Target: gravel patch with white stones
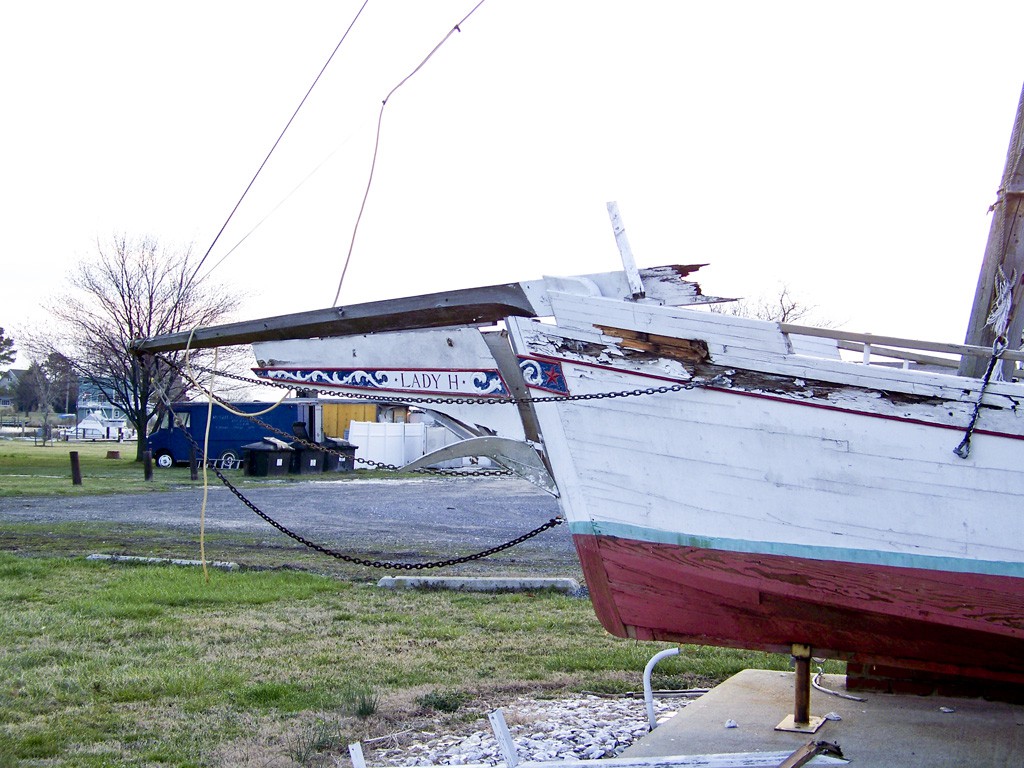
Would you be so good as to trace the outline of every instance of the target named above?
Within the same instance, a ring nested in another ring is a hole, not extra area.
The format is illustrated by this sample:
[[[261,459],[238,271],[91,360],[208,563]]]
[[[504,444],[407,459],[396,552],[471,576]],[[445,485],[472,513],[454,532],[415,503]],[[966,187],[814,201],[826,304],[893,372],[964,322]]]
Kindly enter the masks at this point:
[[[501,708],[514,741],[520,761],[547,761],[571,759],[595,759],[617,755],[649,731],[644,700],[635,698],[608,698],[591,695],[564,700],[545,700],[519,698]],[[410,735],[411,742],[395,748],[377,748],[366,758],[370,765],[408,766],[488,764],[493,765],[503,762],[497,742],[489,728],[460,735],[445,735],[424,731]],[[675,714],[688,700],[679,698],[655,699],[655,712],[659,722]]]

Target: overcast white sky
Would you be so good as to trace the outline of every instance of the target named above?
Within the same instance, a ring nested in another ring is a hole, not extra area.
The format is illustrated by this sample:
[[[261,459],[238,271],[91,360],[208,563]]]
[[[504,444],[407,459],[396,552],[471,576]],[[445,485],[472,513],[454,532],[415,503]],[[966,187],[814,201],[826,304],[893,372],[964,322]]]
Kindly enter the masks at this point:
[[[699,276],[707,294],[739,296],[773,293],[782,283],[823,317],[852,330],[952,341],[962,340],[1023,76],[1024,2],[701,2],[565,0],[487,0],[452,39],[388,104],[374,185],[341,299],[346,303],[539,277],[616,269],[619,261],[604,202],[617,199],[639,265],[709,262]],[[205,251],[269,148],[362,1],[59,2],[5,4],[0,12],[0,248],[0,325],[12,331],[46,322],[38,306],[59,291],[69,267],[115,233],[154,236],[164,245]],[[476,0],[370,0],[366,10],[208,262],[214,264],[277,205],[281,206],[212,273],[249,294],[240,319],[330,306],[368,174],[379,102],[473,6]]]

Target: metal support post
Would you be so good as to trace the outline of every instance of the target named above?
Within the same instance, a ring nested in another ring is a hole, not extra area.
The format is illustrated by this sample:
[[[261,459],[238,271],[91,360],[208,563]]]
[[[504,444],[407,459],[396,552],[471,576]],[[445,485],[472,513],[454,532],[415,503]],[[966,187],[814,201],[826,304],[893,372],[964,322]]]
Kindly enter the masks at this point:
[[[810,718],[810,665],[811,659],[809,646],[793,645],[793,654],[795,661],[795,689],[794,722],[799,725],[808,725]]]
[[[809,645],[794,643],[791,648],[795,663],[795,695],[794,714],[787,716],[774,730],[808,733],[815,733],[826,720],[822,717],[810,717],[810,697],[811,681],[810,666],[812,653]]]

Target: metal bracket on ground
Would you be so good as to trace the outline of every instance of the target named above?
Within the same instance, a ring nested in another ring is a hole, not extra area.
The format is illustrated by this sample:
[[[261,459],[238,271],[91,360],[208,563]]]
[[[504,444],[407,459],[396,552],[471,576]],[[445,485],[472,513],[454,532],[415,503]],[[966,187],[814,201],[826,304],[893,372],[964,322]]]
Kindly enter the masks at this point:
[[[404,472],[430,467],[437,463],[465,457],[486,457],[492,459],[553,496],[558,497],[557,485],[538,455],[536,448],[525,442],[494,436],[485,436],[466,439],[429,453],[400,468]]]

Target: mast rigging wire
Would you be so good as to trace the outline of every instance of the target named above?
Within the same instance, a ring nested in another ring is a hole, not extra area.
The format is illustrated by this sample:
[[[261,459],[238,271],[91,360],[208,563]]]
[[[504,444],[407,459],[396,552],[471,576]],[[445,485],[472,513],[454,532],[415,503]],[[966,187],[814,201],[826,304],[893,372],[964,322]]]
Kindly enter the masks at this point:
[[[337,306],[343,284],[352,255],[361,219],[366,206],[372,183],[379,150],[382,122],[384,111],[389,100],[395,92],[423,68],[432,57],[448,40],[455,32],[461,32],[460,28],[483,4],[485,0],[480,1],[461,19],[410,73],[391,89],[382,102],[378,118],[375,142],[369,174],[364,194],[354,226],[348,251],[343,266],[336,293],[332,306]]]
[[[335,47],[275,141],[254,175],[217,233],[185,285],[186,288],[190,286],[198,273],[260,174],[302,108],[315,87],[368,4],[369,0],[364,1]]]
[[[340,147],[330,153],[297,184],[274,206],[214,264],[210,268],[208,274],[213,272],[261,226],[279,209],[322,168],[331,160]]]

